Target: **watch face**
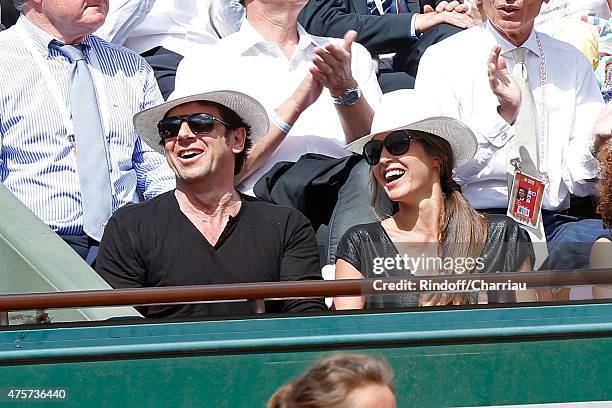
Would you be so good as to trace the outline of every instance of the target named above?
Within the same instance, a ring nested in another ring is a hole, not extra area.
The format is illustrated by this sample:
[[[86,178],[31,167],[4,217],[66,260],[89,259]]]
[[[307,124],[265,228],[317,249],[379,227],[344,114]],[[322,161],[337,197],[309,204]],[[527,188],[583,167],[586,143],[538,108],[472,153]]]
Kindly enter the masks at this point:
[[[342,96],[332,98],[336,104],[351,106],[355,104],[358,100],[361,95],[360,88],[352,88],[354,89],[349,89],[344,92]]]
[[[359,98],[359,91],[356,89],[352,89],[345,92],[344,95],[345,104],[348,105],[352,105],[356,103]]]

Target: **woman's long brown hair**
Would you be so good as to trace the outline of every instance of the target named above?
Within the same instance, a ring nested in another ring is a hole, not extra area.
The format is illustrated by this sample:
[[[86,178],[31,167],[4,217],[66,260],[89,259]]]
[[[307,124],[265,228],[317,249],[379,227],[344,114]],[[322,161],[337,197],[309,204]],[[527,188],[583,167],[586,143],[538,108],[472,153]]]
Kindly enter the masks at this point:
[[[476,259],[480,256],[485,244],[487,233],[487,226],[486,219],[471,206],[462,194],[460,187],[452,178],[452,170],[454,166],[454,158],[450,145],[446,140],[428,133],[416,131],[409,131],[410,135],[421,142],[427,154],[440,160],[440,181],[445,203],[442,217],[438,255],[442,259]],[[465,304],[469,302],[469,294],[452,294],[450,298],[450,303],[457,304]],[[374,179],[373,205],[377,208],[382,189]],[[456,274],[456,270],[447,269],[440,271],[444,274]],[[465,273],[473,272],[470,270]]]

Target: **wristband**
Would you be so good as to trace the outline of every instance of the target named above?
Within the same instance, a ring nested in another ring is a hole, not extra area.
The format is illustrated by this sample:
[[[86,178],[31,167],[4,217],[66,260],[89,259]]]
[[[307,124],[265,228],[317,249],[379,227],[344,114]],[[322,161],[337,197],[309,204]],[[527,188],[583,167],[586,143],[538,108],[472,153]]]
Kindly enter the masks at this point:
[[[292,125],[287,124],[286,122],[277,115],[275,111],[270,112],[270,119],[273,124],[285,134],[288,134],[292,128]]]

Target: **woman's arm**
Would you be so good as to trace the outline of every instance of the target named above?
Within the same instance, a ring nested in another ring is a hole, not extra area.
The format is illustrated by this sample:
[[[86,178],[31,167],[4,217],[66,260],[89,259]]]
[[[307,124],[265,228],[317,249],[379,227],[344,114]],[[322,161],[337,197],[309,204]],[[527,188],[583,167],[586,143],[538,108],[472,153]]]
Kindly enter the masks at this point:
[[[534,289],[529,289],[522,291],[515,291],[516,302],[532,302],[548,300],[552,300],[552,294],[548,288],[538,289],[537,291]],[[531,260],[528,256],[523,262],[517,272],[529,272],[534,271],[531,264]]]
[[[340,310],[363,309],[365,306],[365,296],[338,296],[334,297],[333,306],[334,310]],[[335,279],[363,279],[364,277],[356,268],[349,263],[339,258],[336,262],[336,270]]]
[[[590,269],[601,269],[612,268],[612,260],[610,256],[612,249],[612,242],[605,238],[599,238],[594,244],[591,250],[590,257]],[[593,286],[593,299],[608,299],[612,298],[612,286]]]

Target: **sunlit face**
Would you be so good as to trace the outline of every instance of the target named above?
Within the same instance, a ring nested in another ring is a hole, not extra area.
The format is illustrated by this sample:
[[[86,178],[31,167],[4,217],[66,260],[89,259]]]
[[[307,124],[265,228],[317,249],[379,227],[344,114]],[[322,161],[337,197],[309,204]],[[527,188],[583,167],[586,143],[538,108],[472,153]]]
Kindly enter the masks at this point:
[[[181,126],[178,136],[166,139],[165,144],[166,155],[169,165],[175,173],[178,182],[191,183],[205,178],[211,175],[233,178],[233,173],[235,161],[235,155],[241,152],[244,147],[245,135],[243,129],[233,130],[227,129],[225,125],[217,121],[214,122],[214,128],[210,133],[197,135],[193,133],[185,120]],[[192,102],[173,108],[167,113],[166,117],[188,115],[196,113],[206,113],[222,120],[219,110],[216,106],[200,102]]]
[[[539,14],[542,3],[549,0],[483,0],[483,8],[486,15],[489,20],[505,38],[515,45],[519,46],[527,39],[533,27],[535,18]]]
[[[103,24],[108,11],[109,4],[109,0],[33,0],[40,5],[41,11],[54,27],[58,28],[60,32],[66,32],[73,36],[83,36],[95,31]]]
[[[422,142],[413,138],[410,142],[410,146],[407,152],[398,156],[392,155],[383,147],[379,163],[372,167],[373,174],[379,185],[384,189],[390,200],[400,202],[414,199],[416,197],[430,196],[434,185],[440,181],[440,167],[439,160],[429,155],[425,150]],[[389,133],[384,133],[374,137],[373,140],[383,140]]]
[[[346,399],[346,406],[353,408],[396,408],[396,401],[393,392],[386,386],[375,384],[374,384],[356,389],[349,393]]]

